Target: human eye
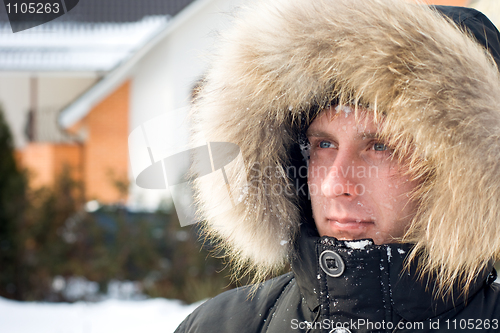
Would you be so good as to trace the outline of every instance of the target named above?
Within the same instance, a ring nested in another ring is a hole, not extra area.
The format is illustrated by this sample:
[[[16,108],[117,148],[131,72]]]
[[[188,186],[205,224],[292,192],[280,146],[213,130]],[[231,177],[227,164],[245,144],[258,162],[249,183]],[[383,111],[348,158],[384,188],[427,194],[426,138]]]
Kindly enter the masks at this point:
[[[372,147],[374,151],[385,151],[389,150],[388,146],[383,143],[379,142],[375,142]]]
[[[325,149],[329,148],[333,148],[335,147],[332,142],[324,140],[322,140],[318,142],[318,147],[321,148]]]
[[[394,150],[386,144],[382,142],[374,140],[368,143],[367,149],[362,153],[362,157],[364,158],[367,163],[374,165],[379,165],[385,161],[391,160],[392,155]]]

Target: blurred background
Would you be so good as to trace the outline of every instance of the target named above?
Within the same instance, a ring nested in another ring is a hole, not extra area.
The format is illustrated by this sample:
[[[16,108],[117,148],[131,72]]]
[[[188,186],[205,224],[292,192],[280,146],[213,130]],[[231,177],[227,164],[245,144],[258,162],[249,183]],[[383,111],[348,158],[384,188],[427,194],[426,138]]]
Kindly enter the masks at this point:
[[[223,260],[209,256],[213,245],[201,238],[198,223],[182,227],[178,217],[193,214],[190,202],[174,202],[174,194],[162,178],[157,186],[139,187],[136,182],[138,175],[156,161],[186,148],[189,105],[199,82],[207,69],[218,31],[230,28],[233,11],[249,0],[80,0],[68,13],[40,26],[13,33],[4,6],[0,6],[0,332],[46,331],[51,332],[98,332],[121,327],[122,332],[136,327],[156,331],[171,331],[199,302],[236,286]],[[475,7],[487,15],[497,26],[500,21],[500,0],[435,0],[427,3]],[[157,313],[157,320],[145,314],[137,323],[124,320],[128,313],[139,314],[141,305],[148,314]],[[94,313],[108,313],[100,319],[90,314],[104,302],[109,306]],[[53,321],[51,316],[61,318],[62,313],[73,322]],[[47,308],[48,304],[59,302],[69,307]],[[34,318],[33,327],[21,319],[27,316]],[[141,133],[139,142],[131,139],[131,133]],[[136,308],[124,308],[128,301],[136,304]],[[156,131],[144,124],[157,124]]]

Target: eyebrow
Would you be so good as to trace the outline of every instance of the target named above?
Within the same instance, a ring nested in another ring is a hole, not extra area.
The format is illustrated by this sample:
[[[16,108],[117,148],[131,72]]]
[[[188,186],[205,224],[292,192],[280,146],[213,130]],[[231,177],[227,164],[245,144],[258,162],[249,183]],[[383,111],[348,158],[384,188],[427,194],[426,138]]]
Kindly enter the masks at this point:
[[[323,137],[327,138],[336,139],[335,135],[333,135],[330,133],[325,131],[319,130],[308,131],[310,130],[306,131],[306,137]],[[380,134],[376,133],[372,133],[362,132],[357,134],[355,138],[358,139],[364,139],[362,140],[371,139],[378,139]]]

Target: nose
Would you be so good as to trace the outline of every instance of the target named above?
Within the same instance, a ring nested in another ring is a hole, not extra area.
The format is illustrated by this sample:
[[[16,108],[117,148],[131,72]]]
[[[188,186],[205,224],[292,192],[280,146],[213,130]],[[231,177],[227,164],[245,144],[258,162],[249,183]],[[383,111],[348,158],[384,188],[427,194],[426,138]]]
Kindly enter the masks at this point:
[[[321,184],[321,189],[322,193],[325,197],[332,198],[344,197],[349,200],[354,200],[362,192],[359,188],[363,186],[358,178],[357,170],[360,165],[359,157],[347,150],[339,151],[329,168]]]

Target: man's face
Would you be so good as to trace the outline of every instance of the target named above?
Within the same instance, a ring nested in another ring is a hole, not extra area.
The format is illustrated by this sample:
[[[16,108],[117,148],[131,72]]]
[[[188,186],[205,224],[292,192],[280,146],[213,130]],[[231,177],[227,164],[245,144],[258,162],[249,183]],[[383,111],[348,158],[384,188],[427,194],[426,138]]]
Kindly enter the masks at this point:
[[[416,203],[410,199],[410,193],[417,186],[418,182],[410,180],[397,160],[391,158],[392,151],[378,139],[379,125],[374,124],[372,113],[361,111],[356,120],[353,109],[346,107],[337,112],[335,108],[327,109],[314,120],[307,131],[307,137],[311,145],[308,175],[308,181],[314,220],[320,236],[330,236],[343,240],[352,240],[370,238],[377,244],[391,243],[396,238],[403,236],[416,210]]]

